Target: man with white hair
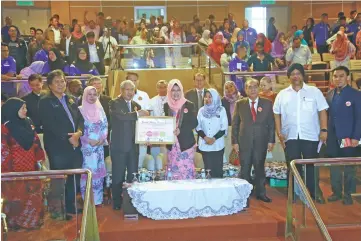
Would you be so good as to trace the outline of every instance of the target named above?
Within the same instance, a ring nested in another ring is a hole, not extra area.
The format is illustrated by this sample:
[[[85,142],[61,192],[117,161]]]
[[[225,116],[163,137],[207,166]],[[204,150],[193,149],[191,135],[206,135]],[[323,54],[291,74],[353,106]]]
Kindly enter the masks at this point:
[[[140,105],[143,110],[149,110],[150,108],[149,103],[150,105],[150,100],[149,95],[145,92],[138,89],[139,83],[140,83],[138,74],[134,72],[128,72],[126,76],[126,80],[131,80],[135,86],[135,93],[133,99],[136,103]],[[143,163],[147,153],[147,146],[145,145],[140,145],[139,148],[139,167],[143,167]]]
[[[116,210],[120,210],[122,203],[122,183],[125,181],[129,183],[132,181],[132,173],[136,173],[138,170],[138,163],[137,159],[138,155],[138,146],[135,142],[135,128],[136,122],[139,116],[148,116],[149,112],[141,109],[141,106],[132,100],[135,92],[135,86],[131,80],[125,80],[120,84],[121,94],[116,100],[111,100],[109,104],[110,112],[110,121],[112,128],[110,150],[111,148],[112,172],[112,187],[113,209]],[[127,169],[127,177],[125,180],[125,173]]]

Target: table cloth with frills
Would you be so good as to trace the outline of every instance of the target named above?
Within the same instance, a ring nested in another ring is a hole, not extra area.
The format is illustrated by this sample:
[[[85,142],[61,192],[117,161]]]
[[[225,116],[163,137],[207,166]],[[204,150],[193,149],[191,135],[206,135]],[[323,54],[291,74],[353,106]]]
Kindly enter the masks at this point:
[[[247,201],[253,187],[245,180],[234,178],[226,178],[224,179],[204,179],[188,180],[164,181],[141,183],[135,183],[127,189],[133,205],[140,214],[149,218],[156,220],[185,219],[199,217],[205,217],[231,215],[240,211],[246,207]]]

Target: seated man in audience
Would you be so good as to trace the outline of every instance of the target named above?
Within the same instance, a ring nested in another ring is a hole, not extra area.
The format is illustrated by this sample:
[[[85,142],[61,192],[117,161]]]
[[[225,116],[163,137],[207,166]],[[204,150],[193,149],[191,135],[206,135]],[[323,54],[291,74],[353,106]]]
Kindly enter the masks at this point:
[[[328,128],[327,151],[328,157],[337,158],[358,157],[357,149],[361,138],[361,93],[354,89],[348,85],[348,78],[350,73],[347,67],[339,66],[333,70],[333,82],[336,88],[328,92],[327,97],[327,101],[330,107],[328,112],[329,116]],[[348,166],[335,166],[330,168],[332,189],[333,194],[328,199],[329,203],[343,199],[343,205],[349,205],[353,204],[351,193],[355,192],[355,179],[356,171],[355,166],[350,165]],[[346,141],[343,146],[339,145]]]
[[[35,127],[36,132],[39,133],[43,133],[42,127],[39,114],[38,107],[39,102],[42,97],[43,95],[44,97],[44,92],[42,92],[43,83],[42,76],[38,74],[33,74],[29,76],[28,81],[30,87],[32,91],[32,92],[22,98],[26,103],[27,111],[27,115],[32,121]]]
[[[28,64],[30,65],[33,61],[33,59],[35,55],[38,51],[42,49],[43,42],[44,38],[43,34],[43,30],[37,28],[35,36],[35,40],[30,43],[28,47]]]
[[[206,76],[202,73],[199,72],[194,75],[194,84],[195,88],[190,90],[185,93],[185,98],[193,103],[194,103],[196,112],[197,114],[199,110],[204,104],[204,94],[207,89],[205,88],[206,82]]]
[[[286,60],[288,64],[289,65],[293,65],[291,64],[297,63],[301,64],[304,68],[309,70],[312,69],[312,55],[308,46],[302,45],[301,46],[301,41],[299,38],[295,37],[293,41],[292,47],[289,48],[286,54]]]
[[[273,57],[269,54],[264,52],[264,43],[258,42],[256,44],[256,53],[252,54],[250,58],[248,59],[247,63],[250,68],[253,67],[253,71],[271,71],[272,69],[271,63],[272,64],[276,66],[277,66],[277,63]]]
[[[42,49],[36,52],[33,58],[33,62],[37,61],[41,61],[46,62],[48,61],[49,50],[54,47],[54,46],[51,41],[47,40],[44,40],[42,44]]]
[[[126,78],[126,80],[130,80],[134,83],[135,87],[135,93],[133,97],[133,101],[140,105],[143,110],[149,110],[150,108],[149,103],[150,105],[150,100],[149,95],[145,92],[138,89],[139,88],[139,84],[140,82],[138,74],[134,72],[128,72]],[[143,163],[146,155],[147,153],[147,146],[145,145],[140,145],[139,148],[139,167],[143,167]]]
[[[117,99],[110,101],[109,105],[110,107],[110,117],[112,128],[111,142],[110,142],[112,166],[112,187],[113,209],[116,210],[120,210],[122,203],[122,185],[124,181],[131,183],[133,177],[132,173],[137,172],[138,170],[138,146],[135,142],[135,125],[139,116],[149,116],[149,112],[145,110],[141,110],[141,106],[132,100],[135,92],[135,86],[131,80],[124,80],[120,86],[121,94]],[[126,170],[128,175],[125,177]]]
[[[9,50],[7,45],[3,43],[1,45],[1,80],[3,81],[7,81],[14,77],[16,77],[21,80],[21,75],[16,75],[16,63],[15,59],[11,56],[9,56]],[[16,96],[16,86],[12,83],[1,83],[1,87],[2,91],[10,96]]]
[[[104,75],[105,71],[104,60],[104,54],[105,56],[104,49],[102,43],[96,42],[95,40],[95,36],[94,32],[89,32],[86,34],[87,42],[83,46],[87,53],[87,57],[90,62],[94,64],[94,65],[97,69],[100,75]]]
[[[81,99],[83,92],[82,82],[78,79],[73,79],[68,82],[68,93],[75,99],[77,104],[79,105],[82,103],[79,100]]]

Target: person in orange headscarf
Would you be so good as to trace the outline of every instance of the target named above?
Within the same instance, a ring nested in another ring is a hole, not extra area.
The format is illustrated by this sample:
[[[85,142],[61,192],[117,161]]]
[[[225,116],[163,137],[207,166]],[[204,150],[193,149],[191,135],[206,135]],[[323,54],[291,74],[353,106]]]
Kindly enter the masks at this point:
[[[215,60],[218,65],[220,65],[220,62],[221,56],[224,52],[224,37],[222,33],[220,32],[218,32],[214,37],[213,41],[208,47],[207,52],[209,56]]]
[[[338,30],[336,40],[334,41],[330,50],[330,53],[334,54],[335,58],[335,66],[332,67],[344,66],[348,68],[350,68],[349,63],[350,65],[350,59],[354,56],[356,49],[354,45],[348,40],[347,35],[343,33],[345,32],[339,31]]]
[[[255,44],[254,45],[254,50],[256,53],[256,46],[257,42],[259,42],[263,43],[264,47],[264,52],[266,53],[270,53],[272,49],[272,44],[270,40],[262,33],[260,33],[257,35],[257,39]]]
[[[357,50],[356,59],[361,60],[361,30],[357,33],[356,38],[356,44]]]

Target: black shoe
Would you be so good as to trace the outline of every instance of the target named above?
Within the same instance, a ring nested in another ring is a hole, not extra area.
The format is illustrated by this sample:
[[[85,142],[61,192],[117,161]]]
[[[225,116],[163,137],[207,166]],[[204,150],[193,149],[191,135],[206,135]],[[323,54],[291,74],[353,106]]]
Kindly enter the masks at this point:
[[[330,202],[334,202],[342,199],[342,195],[339,195],[333,194],[329,197],[328,198],[329,203]]]
[[[79,214],[82,214],[83,213],[83,209],[77,209],[77,213],[75,210],[76,209],[69,209],[71,210],[67,211],[67,213],[72,214],[77,214],[75,213]]]
[[[325,200],[323,196],[319,196],[314,200],[318,203],[321,204],[325,204]]]
[[[353,203],[353,201],[350,195],[345,195],[343,199],[343,204],[346,205],[352,205]]]
[[[264,202],[269,203],[273,201],[265,195],[262,196],[257,196],[257,200],[260,200]]]

